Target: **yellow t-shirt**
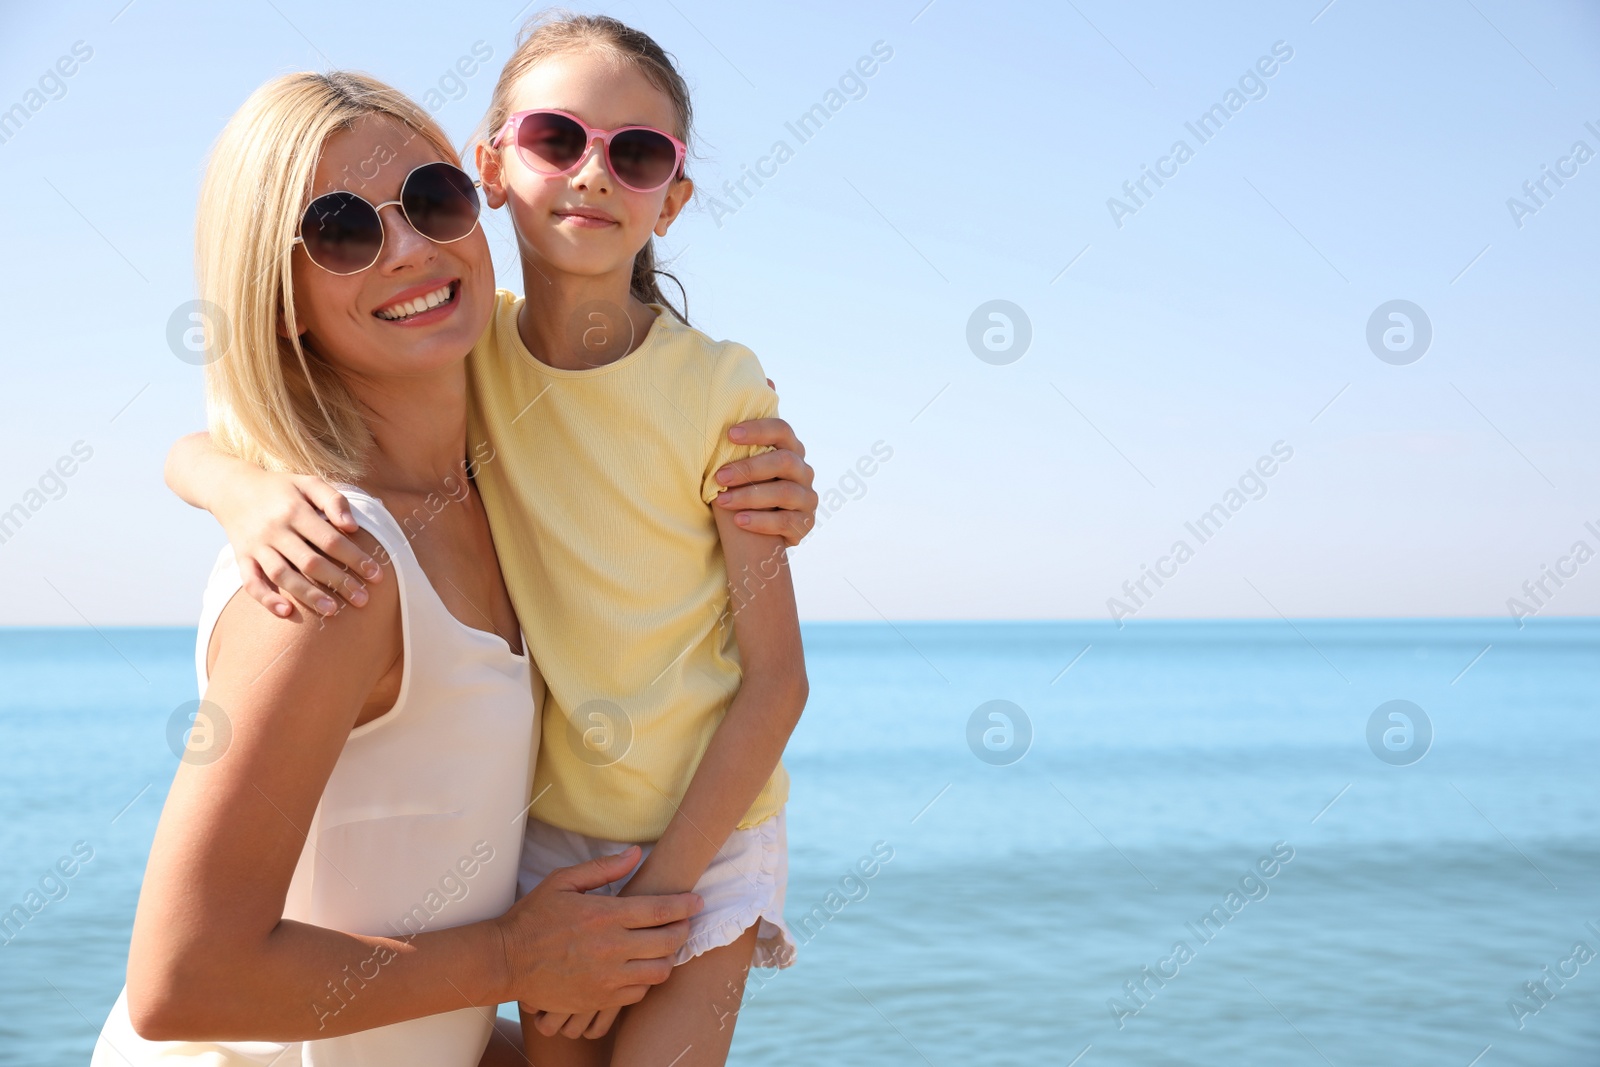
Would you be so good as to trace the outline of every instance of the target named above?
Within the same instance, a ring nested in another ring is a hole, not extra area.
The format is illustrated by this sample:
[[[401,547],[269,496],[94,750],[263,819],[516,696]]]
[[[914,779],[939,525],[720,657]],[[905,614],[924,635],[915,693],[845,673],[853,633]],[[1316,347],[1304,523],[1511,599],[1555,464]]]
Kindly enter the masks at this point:
[[[524,347],[516,326],[522,298],[500,290],[493,320],[468,357],[468,448],[509,592],[531,651],[548,685],[530,814],[551,825],[609,840],[646,843],[662,835],[741,681],[741,668],[729,608],[725,563],[710,504],[721,488],[712,477],[722,464],[763,450],[728,442],[726,428],[745,419],[776,415],[777,400],[754,353],[739,344],[713,341],[658,306],[656,320],[637,350],[609,365],[576,371],[549,367]],[[776,813],[788,796],[788,775],[780,763],[738,826],[751,827]]]

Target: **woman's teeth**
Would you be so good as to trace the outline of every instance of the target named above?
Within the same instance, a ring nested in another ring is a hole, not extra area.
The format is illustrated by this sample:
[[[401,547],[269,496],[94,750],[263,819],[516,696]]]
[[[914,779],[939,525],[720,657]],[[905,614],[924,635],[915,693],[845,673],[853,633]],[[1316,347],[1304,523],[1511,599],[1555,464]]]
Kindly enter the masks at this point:
[[[390,321],[396,321],[416,315],[447,302],[452,295],[452,284],[447,284],[438,290],[406,302],[386,307],[375,312],[378,318]]]

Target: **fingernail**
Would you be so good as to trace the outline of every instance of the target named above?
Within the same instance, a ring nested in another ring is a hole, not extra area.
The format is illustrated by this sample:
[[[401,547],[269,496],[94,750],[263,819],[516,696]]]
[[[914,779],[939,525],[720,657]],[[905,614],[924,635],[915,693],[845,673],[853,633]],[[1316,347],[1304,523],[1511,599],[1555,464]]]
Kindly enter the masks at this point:
[[[379,567],[372,560],[364,560],[360,567],[362,574],[367,578],[371,580],[375,580],[380,577],[381,572]]]
[[[741,426],[736,425],[729,430],[729,435],[731,440],[738,442],[745,441],[748,432]]]
[[[716,475],[716,480],[721,484],[726,485],[731,484],[734,479],[732,472],[724,470],[719,470]]]
[[[322,614],[327,615],[333,614],[336,608],[335,602],[331,599],[326,597],[321,597],[317,602],[317,608]]]
[[[750,525],[752,518],[748,513],[741,513],[735,516],[736,524],[743,527]]]
[[[287,617],[291,611],[290,605],[283,603],[278,603],[273,608],[274,613],[282,617]]]
[[[368,601],[368,596],[364,590],[360,589],[356,589],[351,592],[350,599],[351,604],[358,607],[362,606]]]

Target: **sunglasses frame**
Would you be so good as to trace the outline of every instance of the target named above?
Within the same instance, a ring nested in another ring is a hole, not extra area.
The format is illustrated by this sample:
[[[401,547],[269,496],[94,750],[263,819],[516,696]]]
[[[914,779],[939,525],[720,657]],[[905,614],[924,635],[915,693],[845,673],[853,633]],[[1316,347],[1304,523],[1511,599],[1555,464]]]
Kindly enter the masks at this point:
[[[480,225],[483,206],[482,199],[478,198],[477,212],[472,226],[460,237],[445,241],[436,239],[423,232],[412,222],[403,202],[407,185],[418,172],[428,167],[439,166],[448,167],[469,180],[475,190],[482,187],[481,181],[471,179],[464,170],[446,161],[436,160],[418,165],[407,173],[401,184],[401,199],[390,200],[375,205],[361,196],[348,190],[333,190],[312,199],[302,214],[296,235],[290,244],[304,246],[307,258],[320,269],[336,276],[348,277],[369,269],[380,261],[387,236],[382,220],[381,211],[390,206],[398,207],[408,226],[421,236],[435,244],[443,245],[454,243],[471,235]],[[379,220],[379,244],[370,263],[351,271],[335,271],[318,262],[306,245],[303,232],[315,204],[324,198],[337,195],[353,197],[371,208]]]
[[[541,108],[512,113],[490,142],[490,147],[498,149],[506,143],[509,132],[509,142],[532,170],[549,177],[568,176],[579,170],[588,157],[596,138],[602,143],[602,159],[608,171],[624,188],[637,193],[655,192],[684,177],[684,168],[687,151],[686,144],[670,133],[647,125],[629,125],[606,130],[590,126],[578,116],[559,109]],[[621,177],[611,159],[611,145],[616,135],[641,129],[665,137],[675,149],[674,166],[668,177],[657,185],[646,188],[635,187]],[[537,155],[518,143],[517,134],[524,119],[537,114],[557,115],[575,123],[584,131],[587,139],[577,160],[565,169],[549,170],[528,163],[528,157]]]

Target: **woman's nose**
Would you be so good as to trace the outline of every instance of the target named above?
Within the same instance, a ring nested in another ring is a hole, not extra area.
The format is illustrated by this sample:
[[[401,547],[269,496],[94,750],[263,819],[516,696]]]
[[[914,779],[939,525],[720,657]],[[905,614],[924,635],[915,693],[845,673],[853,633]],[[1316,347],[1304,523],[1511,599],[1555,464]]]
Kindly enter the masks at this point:
[[[385,264],[389,266],[425,260],[432,255],[435,247],[433,242],[419,233],[412,225],[399,204],[388,204],[379,213],[385,228]]]

